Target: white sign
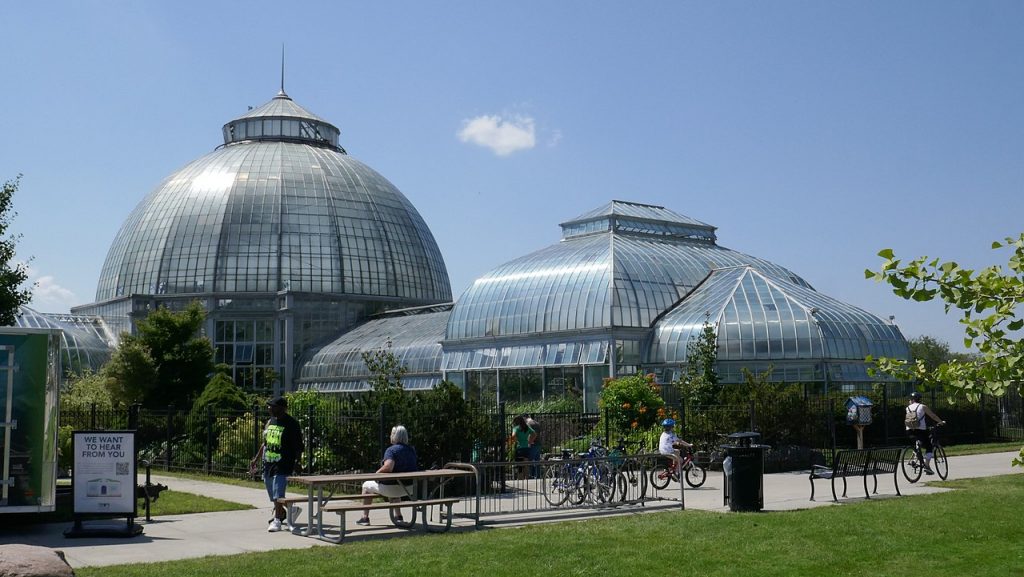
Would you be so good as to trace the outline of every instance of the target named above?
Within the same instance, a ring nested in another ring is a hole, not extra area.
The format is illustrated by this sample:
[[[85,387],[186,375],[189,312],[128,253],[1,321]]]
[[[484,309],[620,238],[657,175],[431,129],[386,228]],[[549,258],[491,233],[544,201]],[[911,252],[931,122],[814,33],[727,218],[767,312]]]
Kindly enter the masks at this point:
[[[134,432],[118,431],[73,432],[74,462],[73,477],[74,513],[105,513],[134,515],[136,511],[136,470],[134,443]]]

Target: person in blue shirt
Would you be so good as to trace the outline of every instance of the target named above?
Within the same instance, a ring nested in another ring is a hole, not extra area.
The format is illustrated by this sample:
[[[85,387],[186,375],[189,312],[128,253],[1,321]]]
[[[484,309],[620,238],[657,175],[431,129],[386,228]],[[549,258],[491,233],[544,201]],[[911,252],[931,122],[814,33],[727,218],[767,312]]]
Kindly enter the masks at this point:
[[[397,425],[391,430],[390,439],[391,445],[386,449],[381,464],[376,473],[392,473],[413,472],[418,470],[418,458],[415,450],[409,443],[409,435],[407,429],[401,425]],[[415,484],[407,484],[396,481],[365,481],[362,487],[362,492],[364,496],[364,505],[369,505],[375,496],[379,495],[387,498],[392,502],[398,502],[402,497],[411,496]],[[362,525],[369,525],[369,510],[365,509],[357,524]],[[402,516],[398,513],[395,520],[401,522]]]

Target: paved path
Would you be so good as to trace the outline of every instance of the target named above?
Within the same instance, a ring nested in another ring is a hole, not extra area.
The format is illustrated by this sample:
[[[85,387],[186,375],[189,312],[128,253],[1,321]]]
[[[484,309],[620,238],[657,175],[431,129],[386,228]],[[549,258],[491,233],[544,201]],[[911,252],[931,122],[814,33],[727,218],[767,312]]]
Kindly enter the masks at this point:
[[[250,552],[334,545],[285,533],[266,533],[266,525],[271,514],[265,491],[257,489],[172,477],[153,476],[153,481],[168,485],[171,490],[205,495],[258,507],[251,510],[157,517],[152,522],[140,521],[145,530],[141,536],[129,539],[99,538],[67,539],[61,534],[70,524],[37,525],[29,527],[0,527],[0,544],[20,543],[45,546],[63,550],[69,563],[74,567],[150,562]],[[810,489],[806,472],[765,475],[765,510],[777,511],[834,505],[827,481],[817,481],[816,502],[808,501]],[[1024,475],[1024,470],[1010,467],[1015,452],[957,457],[950,458],[950,479],[981,477],[1015,473]],[[685,491],[686,509],[726,511],[722,496],[722,473],[710,472],[707,481],[700,489]],[[592,517],[598,514],[590,511],[544,512],[484,518],[487,524],[510,525]],[[371,517],[380,530],[352,534],[352,540],[402,531],[384,527],[386,513],[375,511]],[[945,491],[922,482],[910,486],[901,476],[900,489],[905,496]],[[622,515],[678,509],[678,504],[650,504],[644,508],[622,508]],[[863,501],[863,489],[858,480],[850,482],[849,499],[842,500],[840,506]],[[892,498],[896,495],[890,478],[879,478],[878,498]],[[457,519],[453,522],[454,531],[472,531],[472,521]],[[348,515],[348,522],[353,525],[357,515]]]

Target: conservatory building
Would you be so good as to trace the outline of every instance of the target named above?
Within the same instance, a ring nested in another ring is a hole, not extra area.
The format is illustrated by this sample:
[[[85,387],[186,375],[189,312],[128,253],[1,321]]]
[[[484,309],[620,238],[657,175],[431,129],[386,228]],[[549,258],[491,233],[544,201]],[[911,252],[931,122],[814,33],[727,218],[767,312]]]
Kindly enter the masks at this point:
[[[744,369],[762,373],[770,368],[772,380],[849,387],[869,381],[864,360],[866,355],[907,358],[908,345],[896,325],[818,292],[795,273],[777,264],[719,246],[712,226],[662,207],[614,200],[562,224],[562,241],[499,266],[476,280],[453,305],[425,307],[385,313],[304,355],[296,384],[299,388],[351,392],[367,388],[367,372],[360,352],[388,346],[410,368],[409,388],[426,388],[444,379],[461,385],[469,396],[487,400],[530,401],[565,395],[579,396],[592,408],[605,378],[638,372],[653,372],[662,384],[677,379],[688,363],[687,353],[708,324],[717,335],[718,371],[722,382],[742,382]]]
[[[293,382],[296,360],[313,345],[347,331],[376,312],[452,301],[446,266],[430,230],[410,201],[380,173],[348,155],[339,142],[340,129],[296,104],[282,89],[271,101],[223,125],[223,145],[170,175],[136,206],[115,237],[101,271],[94,303],[73,308],[73,314],[103,318],[115,334],[134,330],[134,323],[159,306],[178,310],[197,300],[208,311],[206,334],[214,342],[216,362],[231,365],[234,381],[245,389],[279,393]]]

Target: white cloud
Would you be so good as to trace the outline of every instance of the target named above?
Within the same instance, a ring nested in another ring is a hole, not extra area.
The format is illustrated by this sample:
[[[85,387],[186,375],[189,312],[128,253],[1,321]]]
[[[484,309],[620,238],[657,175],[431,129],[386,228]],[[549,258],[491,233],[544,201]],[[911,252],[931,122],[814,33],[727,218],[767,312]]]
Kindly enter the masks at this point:
[[[70,310],[71,306],[78,304],[78,299],[72,291],[58,284],[52,275],[38,275],[38,271],[28,268],[29,282],[37,285],[31,289],[33,296],[30,307],[41,312],[64,312]]]
[[[497,115],[484,115],[463,121],[463,128],[457,133],[458,137],[462,142],[466,142],[490,149],[498,156],[507,156],[515,152],[534,148],[536,144],[535,123],[533,118],[522,116],[507,119]]]

